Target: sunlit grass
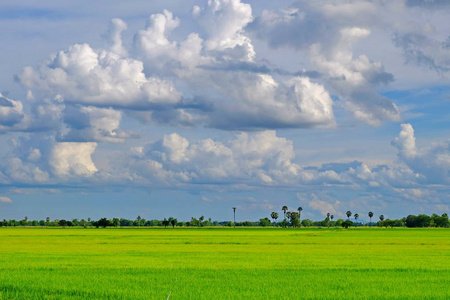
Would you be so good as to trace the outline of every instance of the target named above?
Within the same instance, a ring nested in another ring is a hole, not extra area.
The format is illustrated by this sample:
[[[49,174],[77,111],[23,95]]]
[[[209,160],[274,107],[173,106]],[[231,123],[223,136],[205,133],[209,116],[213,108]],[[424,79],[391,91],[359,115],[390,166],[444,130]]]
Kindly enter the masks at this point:
[[[334,298],[353,299],[450,299],[450,230],[442,229],[320,229],[242,228],[162,229],[132,228],[108,229],[0,228],[0,299],[166,299],[170,293],[170,299],[326,299]]]

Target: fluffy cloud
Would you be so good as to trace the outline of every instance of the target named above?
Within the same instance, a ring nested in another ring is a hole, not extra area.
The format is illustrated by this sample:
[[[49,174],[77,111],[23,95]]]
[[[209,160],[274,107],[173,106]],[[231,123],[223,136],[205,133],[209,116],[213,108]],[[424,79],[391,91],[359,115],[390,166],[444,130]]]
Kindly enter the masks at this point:
[[[29,121],[25,114],[24,114],[22,102],[10,99],[5,97],[0,93],[0,133],[12,130],[18,130],[26,128],[26,123]]]
[[[430,184],[448,184],[450,181],[450,141],[431,144],[428,148],[418,149],[415,144],[415,139],[413,127],[409,124],[402,124],[402,129],[398,137],[393,140],[392,145],[399,150],[398,156],[400,161],[404,163],[412,170],[419,175],[422,180],[423,181]]]
[[[319,44],[312,45],[310,52],[312,62],[319,71],[325,74],[327,81],[345,102],[343,103],[349,110],[353,112],[356,119],[374,125],[379,125],[382,120],[399,121],[399,112],[396,106],[392,101],[376,92],[374,86],[387,83],[393,80],[392,74],[386,73],[383,66],[379,63],[374,63],[367,57],[362,55],[355,59],[352,54],[347,48],[350,41],[356,40],[369,34],[369,31],[361,28],[345,28],[341,30],[341,40],[327,57]]]
[[[283,138],[277,137],[274,131],[266,131],[252,134],[244,133],[238,134],[235,139],[226,143],[222,143],[209,139],[191,142],[177,134],[167,135],[161,140],[146,146],[139,151],[132,168],[143,166],[135,169],[141,177],[152,176],[155,180],[162,178],[169,181],[178,180],[185,182],[210,183],[221,182],[227,183],[242,182],[270,185],[290,181],[297,173],[299,167],[290,160],[295,157],[292,142]]]
[[[0,203],[11,203],[13,202],[9,197],[1,196],[0,197]]]
[[[162,14],[151,15],[146,29],[139,32],[136,37],[136,45],[144,58],[149,73],[160,72],[185,80],[192,88],[195,97],[206,98],[208,111],[202,111],[208,116],[201,121],[209,126],[224,129],[232,129],[300,127],[331,127],[335,124],[331,98],[323,86],[312,82],[308,77],[297,77],[286,79],[277,79],[260,68],[255,63],[255,51],[250,39],[246,36],[244,28],[252,20],[251,7],[239,1],[219,0],[221,1],[210,1],[204,8],[194,7],[193,14],[205,33],[203,40],[198,33],[190,34],[181,44],[169,39],[170,32],[179,25],[180,21],[167,11]],[[195,112],[183,111],[189,115],[192,120],[196,119]]]
[[[64,142],[62,143],[56,143],[51,151],[49,163],[54,174],[58,176],[90,176],[98,171],[92,160],[91,156],[95,150],[97,143],[86,143]]]
[[[102,50],[97,52],[87,44],[75,44],[65,51],[61,51],[48,62],[36,69],[29,67],[25,68],[22,73],[18,75],[20,82],[27,88],[37,90],[45,96],[58,97],[66,102],[100,106],[110,106],[126,108],[147,108],[164,105],[175,105],[180,99],[180,95],[171,82],[153,77],[147,78],[143,72],[143,62],[129,58],[122,58],[115,53]]]
[[[400,132],[398,137],[397,137],[392,141],[392,145],[398,149],[399,151],[399,156],[406,159],[413,158],[415,157],[417,153],[415,141],[414,130],[411,124],[402,124],[401,127],[401,132]]]
[[[267,41],[273,47],[290,46],[309,54],[309,64],[322,75],[321,80],[335,92],[344,102],[344,107],[353,112],[356,119],[374,125],[378,125],[384,120],[399,121],[399,111],[391,100],[379,94],[375,88],[393,81],[393,75],[385,71],[381,63],[373,62],[365,55],[354,57],[353,51],[354,45],[358,40],[369,35],[371,31],[364,27],[370,25],[378,9],[377,5],[364,1],[346,2],[348,1],[334,1],[312,2],[301,1],[290,8],[277,11],[265,11],[249,27],[256,36]]]
[[[62,141],[90,142],[91,141],[118,142],[123,142],[125,138],[127,138],[133,135],[119,129],[122,116],[122,112],[108,108],[100,108],[88,106],[86,107],[78,107],[68,106],[64,111],[64,120],[68,127],[67,129],[60,133],[59,140]]]

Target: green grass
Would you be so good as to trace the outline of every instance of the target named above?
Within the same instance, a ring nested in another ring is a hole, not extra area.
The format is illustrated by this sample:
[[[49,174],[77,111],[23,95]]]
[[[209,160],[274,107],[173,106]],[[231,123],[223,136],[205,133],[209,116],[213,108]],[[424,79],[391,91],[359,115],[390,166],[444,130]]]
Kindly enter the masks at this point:
[[[130,228],[110,229],[0,228],[0,299],[167,299],[170,293],[170,299],[423,299],[450,299],[450,229],[398,229],[361,228],[348,230],[324,229],[238,228],[164,229]]]

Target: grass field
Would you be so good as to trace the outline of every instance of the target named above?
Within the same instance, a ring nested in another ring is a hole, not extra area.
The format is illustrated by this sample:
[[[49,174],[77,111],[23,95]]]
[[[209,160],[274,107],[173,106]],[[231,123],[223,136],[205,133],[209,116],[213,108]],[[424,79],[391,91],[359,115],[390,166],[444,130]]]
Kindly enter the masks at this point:
[[[0,228],[0,299],[168,299],[271,299],[450,299],[450,229],[395,229],[363,228],[345,230],[339,229],[324,229],[238,228],[164,229],[130,228],[110,229]]]

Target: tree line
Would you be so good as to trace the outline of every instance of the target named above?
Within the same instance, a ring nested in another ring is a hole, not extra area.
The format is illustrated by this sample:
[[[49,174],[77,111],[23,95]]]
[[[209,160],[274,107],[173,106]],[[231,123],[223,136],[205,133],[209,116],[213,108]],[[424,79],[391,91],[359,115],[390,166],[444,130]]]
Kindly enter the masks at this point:
[[[325,220],[316,221],[312,221],[309,219],[300,220],[301,214],[303,208],[299,207],[294,211],[288,211],[288,206],[283,206],[282,209],[284,217],[283,221],[277,222],[279,216],[278,212],[272,212],[270,216],[273,221],[268,218],[260,219],[260,226],[302,227],[309,227],[313,226],[318,227],[339,227],[341,226],[347,228],[351,226],[368,226],[391,227],[407,227],[411,228],[422,227],[438,227],[445,228],[450,227],[450,223],[447,213],[445,213],[440,216],[436,214],[429,216],[425,214],[413,215],[409,215],[400,219],[385,219],[384,215],[379,215],[379,221],[375,222],[372,222],[372,218],[374,217],[374,213],[370,211],[367,215],[370,220],[368,223],[358,222],[360,215],[349,211],[346,212],[347,220],[340,219],[333,221],[335,215],[327,213]],[[353,216],[353,221],[349,219]]]
[[[101,218],[98,220],[86,219],[74,219],[70,220],[60,219],[51,220],[48,216],[45,220],[29,220],[27,216],[20,220],[13,219],[0,221],[0,227],[12,226],[57,227],[104,227],[195,227],[209,227],[213,226],[232,227],[250,227],[254,226],[267,227],[271,226],[278,227],[343,227],[347,228],[352,226],[357,227],[364,226],[395,227],[408,227],[412,228],[417,227],[450,227],[450,222],[447,214],[445,213],[440,216],[436,214],[429,216],[424,214],[412,215],[399,219],[385,219],[384,215],[378,215],[379,220],[373,223],[374,212],[368,212],[367,216],[370,218],[370,222],[364,223],[360,221],[360,215],[357,213],[353,214],[350,210],[346,212],[347,220],[341,219],[334,220],[334,214],[327,213],[325,220],[314,221],[307,219],[301,220],[302,207],[298,207],[296,211],[289,211],[287,206],[282,206],[283,218],[281,221],[277,221],[279,217],[278,212],[272,212],[269,220],[268,216],[257,221],[244,221],[240,222],[226,221],[213,221],[202,216],[198,218],[192,217],[190,221],[180,221],[173,217],[165,218],[162,220],[155,219],[147,220],[138,216],[133,220],[122,218]],[[234,218],[237,208],[233,207]]]

